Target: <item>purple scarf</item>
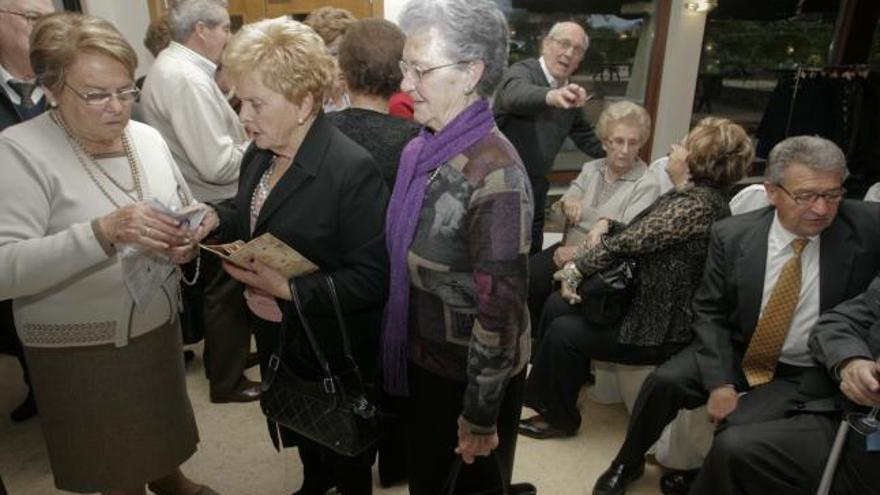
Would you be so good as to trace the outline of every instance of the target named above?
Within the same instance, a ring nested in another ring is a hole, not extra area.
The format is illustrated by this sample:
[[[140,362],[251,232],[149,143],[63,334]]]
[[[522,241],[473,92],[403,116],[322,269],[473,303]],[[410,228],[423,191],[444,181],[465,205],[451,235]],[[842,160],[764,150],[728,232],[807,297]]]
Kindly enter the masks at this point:
[[[386,245],[390,260],[390,279],[389,296],[385,308],[382,330],[382,358],[385,390],[394,395],[408,395],[407,379],[410,281],[407,263],[408,251],[413,240],[427,187],[429,174],[447,161],[460,154],[490,133],[494,126],[493,116],[486,101],[481,100],[472,104],[435,135],[425,129],[405,147],[401,155],[399,168],[386,216]]]

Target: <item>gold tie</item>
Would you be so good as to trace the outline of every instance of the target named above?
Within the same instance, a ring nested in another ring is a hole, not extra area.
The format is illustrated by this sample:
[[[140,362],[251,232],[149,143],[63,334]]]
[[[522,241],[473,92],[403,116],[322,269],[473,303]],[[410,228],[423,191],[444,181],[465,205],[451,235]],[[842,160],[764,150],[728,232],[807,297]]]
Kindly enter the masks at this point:
[[[799,298],[801,282],[801,254],[809,239],[797,238],[791,244],[794,254],[785,263],[750,341],[742,362],[742,369],[750,386],[753,387],[764,384],[772,380],[780,353],[791,323]]]

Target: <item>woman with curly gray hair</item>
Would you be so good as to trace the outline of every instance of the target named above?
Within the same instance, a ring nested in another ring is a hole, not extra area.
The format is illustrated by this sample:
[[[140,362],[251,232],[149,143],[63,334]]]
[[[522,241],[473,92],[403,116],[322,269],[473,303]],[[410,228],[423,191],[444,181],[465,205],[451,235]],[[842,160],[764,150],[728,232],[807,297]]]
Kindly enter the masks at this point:
[[[400,26],[407,36],[401,66],[404,77],[401,87],[414,101],[414,119],[426,127],[404,150],[386,219],[386,236],[391,264],[389,297],[384,314],[382,356],[384,385],[389,394],[409,396],[408,425],[409,429],[410,494],[434,494],[441,487],[457,454],[467,464],[459,476],[456,493],[472,493],[496,488],[502,483],[494,460],[485,459],[496,448],[503,464],[512,465],[530,337],[527,305],[527,263],[533,207],[527,174],[514,148],[496,127],[487,100],[500,80],[507,61],[508,27],[502,12],[489,0],[411,0],[401,13]]]

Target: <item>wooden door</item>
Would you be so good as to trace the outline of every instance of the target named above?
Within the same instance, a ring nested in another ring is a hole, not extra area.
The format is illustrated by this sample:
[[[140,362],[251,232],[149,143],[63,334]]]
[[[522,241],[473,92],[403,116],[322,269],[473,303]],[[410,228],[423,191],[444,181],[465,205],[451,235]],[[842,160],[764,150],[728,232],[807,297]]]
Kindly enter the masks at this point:
[[[376,17],[382,18],[384,15],[383,0],[266,0],[266,16],[273,17],[284,15],[292,15],[297,18],[304,18],[308,13],[317,8],[325,6],[331,6],[348,10],[352,12],[357,18]]]

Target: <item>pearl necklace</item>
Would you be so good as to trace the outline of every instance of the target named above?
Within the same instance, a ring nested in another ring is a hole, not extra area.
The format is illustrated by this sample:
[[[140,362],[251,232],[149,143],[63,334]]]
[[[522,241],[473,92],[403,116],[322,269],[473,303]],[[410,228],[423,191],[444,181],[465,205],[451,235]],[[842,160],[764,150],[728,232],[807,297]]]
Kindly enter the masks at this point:
[[[122,207],[113,197],[94,173],[92,168],[96,168],[114,186],[135,202],[143,200],[144,196],[139,169],[135,155],[127,134],[123,130],[122,137],[123,148],[133,180],[132,188],[126,188],[104,169],[87,150],[84,144],[73,132],[57,110],[51,110],[50,116],[55,124],[63,130],[68,141],[71,145],[78,160],[92,181],[109,201],[117,208]]]

